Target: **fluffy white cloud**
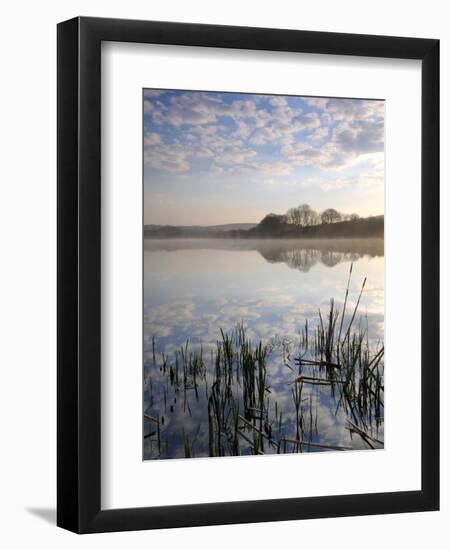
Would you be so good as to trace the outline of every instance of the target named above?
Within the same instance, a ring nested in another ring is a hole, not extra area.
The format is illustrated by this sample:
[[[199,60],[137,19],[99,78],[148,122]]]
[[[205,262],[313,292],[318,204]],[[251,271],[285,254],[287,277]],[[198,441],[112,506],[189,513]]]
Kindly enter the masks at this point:
[[[184,172],[190,169],[188,158],[191,153],[191,149],[178,144],[160,144],[155,146],[145,148],[144,155],[144,161],[145,165],[160,170],[171,172]]]
[[[161,137],[158,133],[154,132],[148,132],[144,137],[144,145],[148,146],[149,145],[153,145],[162,143]]]
[[[273,96],[269,101],[271,105],[276,106],[287,106],[288,104],[286,98],[281,96]]]
[[[359,119],[351,122],[345,122],[338,126],[333,133],[333,141],[340,151],[356,154],[368,153],[382,151],[384,146],[384,120],[370,121],[366,119]]]
[[[145,89],[144,92],[144,98],[153,98],[161,96],[164,92],[163,90],[157,90],[149,89]]]
[[[311,107],[315,107],[321,109],[325,109],[329,100],[329,98],[307,97],[309,98],[303,98],[304,101],[307,105]]]
[[[357,100],[332,98],[327,101],[326,107],[326,111],[331,114],[332,118],[335,120],[349,121],[373,118],[384,118],[384,101],[379,101]]]
[[[315,131],[311,133],[311,138],[314,142],[315,141],[321,140],[329,136],[329,128],[324,126],[322,126],[315,129]]]
[[[144,99],[144,114],[147,115],[151,114],[154,110],[154,106],[152,102],[150,100],[146,99],[145,101]]]

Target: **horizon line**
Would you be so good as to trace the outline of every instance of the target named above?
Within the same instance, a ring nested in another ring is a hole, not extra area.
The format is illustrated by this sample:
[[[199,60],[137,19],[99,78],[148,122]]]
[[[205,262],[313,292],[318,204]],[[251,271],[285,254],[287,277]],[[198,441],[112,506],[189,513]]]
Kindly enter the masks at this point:
[[[150,225],[157,226],[161,226],[168,227],[166,226],[175,227],[209,227],[229,225],[252,225],[250,224],[258,225],[261,221],[256,222],[230,222],[220,223],[200,224],[196,223],[190,224],[182,224],[160,223],[143,223],[144,226],[148,226]],[[367,218],[384,216],[384,213],[381,214],[373,214],[366,216],[360,216],[359,220],[360,219],[367,219]],[[338,222],[333,223],[341,223],[350,220],[341,220]],[[320,223],[314,225],[321,225]]]

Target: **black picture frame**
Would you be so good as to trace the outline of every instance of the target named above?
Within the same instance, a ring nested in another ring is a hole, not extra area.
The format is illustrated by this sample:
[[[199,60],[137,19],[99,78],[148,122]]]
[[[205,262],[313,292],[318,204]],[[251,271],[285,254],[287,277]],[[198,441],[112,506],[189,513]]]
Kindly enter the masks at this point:
[[[57,525],[77,533],[85,533],[316,518],[438,510],[439,506],[439,40],[209,25],[78,17],[58,24],[58,105],[57,109],[58,179],[58,277],[57,469]],[[421,198],[422,202],[421,323],[422,356],[421,361],[421,490],[415,491],[313,497],[101,510],[101,418],[100,411],[101,377],[100,359],[101,349],[101,238],[100,227],[101,195],[100,186],[101,68],[100,53],[102,41],[146,43],[391,58],[422,60],[422,149]]]

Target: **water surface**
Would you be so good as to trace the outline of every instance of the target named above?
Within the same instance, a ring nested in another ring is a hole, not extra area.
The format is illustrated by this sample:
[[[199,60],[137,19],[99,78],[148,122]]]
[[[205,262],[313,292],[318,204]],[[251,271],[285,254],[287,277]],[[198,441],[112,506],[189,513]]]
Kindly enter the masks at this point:
[[[350,268],[353,264],[343,330],[350,319],[359,295],[363,279],[367,278],[354,324],[364,328],[365,343],[374,355],[383,343],[384,317],[384,257],[382,240],[296,240],[168,239],[164,240],[144,239],[144,415],[144,459],[186,457],[186,440],[190,456],[209,456],[208,439],[208,392],[213,382],[213,367],[210,359],[222,337],[221,330],[230,335],[239,323],[246,328],[246,336],[255,345],[261,341],[270,347],[267,359],[268,409],[271,416],[283,409],[282,430],[286,438],[298,439],[297,413],[293,404],[292,383],[302,370],[294,360],[301,352],[299,343],[307,321],[310,335],[320,323],[319,309],[324,317],[330,309],[330,299],[334,298],[336,309],[342,311]],[[302,385],[302,439],[321,444],[356,449],[373,448],[365,440],[349,430],[349,421],[355,421],[342,406],[334,388],[328,385]],[[187,342],[189,353],[202,351],[206,371],[204,381],[197,388],[187,387],[182,391],[170,380],[169,369],[180,350]],[[266,443],[264,452],[309,452],[328,450],[324,447],[284,445],[281,451]],[[365,426],[378,441],[383,439],[382,413],[378,410]],[[241,439],[240,454],[252,454],[251,445]],[[306,371],[308,376],[323,376],[320,369],[315,367]],[[151,419],[159,419],[158,430]],[[226,441],[222,453],[228,454]]]

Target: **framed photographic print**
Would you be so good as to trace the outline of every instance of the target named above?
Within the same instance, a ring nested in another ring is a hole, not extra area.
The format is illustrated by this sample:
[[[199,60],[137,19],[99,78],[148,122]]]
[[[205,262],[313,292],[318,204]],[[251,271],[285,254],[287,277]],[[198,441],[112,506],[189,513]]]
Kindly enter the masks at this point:
[[[58,525],[79,533],[435,510],[439,504],[439,40],[80,17],[58,24]]]

